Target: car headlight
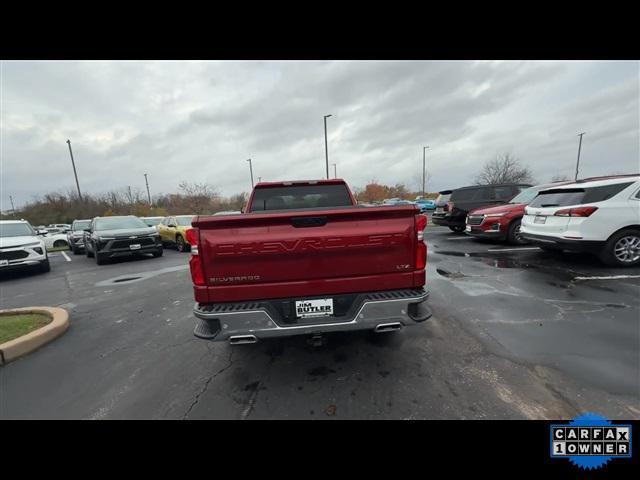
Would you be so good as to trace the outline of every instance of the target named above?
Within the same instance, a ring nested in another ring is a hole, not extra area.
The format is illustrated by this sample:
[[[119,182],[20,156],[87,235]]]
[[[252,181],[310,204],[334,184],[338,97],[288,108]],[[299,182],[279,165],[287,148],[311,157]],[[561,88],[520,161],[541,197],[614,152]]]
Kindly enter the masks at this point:
[[[115,240],[115,237],[98,237],[97,241],[100,242],[106,242],[108,241]]]
[[[504,212],[506,213],[496,213],[486,214],[485,217],[501,217],[506,215],[508,213]]]

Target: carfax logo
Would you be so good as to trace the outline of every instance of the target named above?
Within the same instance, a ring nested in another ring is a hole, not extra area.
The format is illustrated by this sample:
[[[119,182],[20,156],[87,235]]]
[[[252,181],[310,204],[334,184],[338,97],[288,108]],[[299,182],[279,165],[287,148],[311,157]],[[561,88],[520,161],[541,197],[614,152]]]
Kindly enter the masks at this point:
[[[631,441],[632,429],[631,425],[613,424],[603,416],[591,413],[586,413],[573,419],[570,423],[561,425],[556,424],[550,425],[551,445],[551,458],[567,458],[578,467],[585,469],[591,469],[600,468],[613,458],[632,458],[632,445]]]

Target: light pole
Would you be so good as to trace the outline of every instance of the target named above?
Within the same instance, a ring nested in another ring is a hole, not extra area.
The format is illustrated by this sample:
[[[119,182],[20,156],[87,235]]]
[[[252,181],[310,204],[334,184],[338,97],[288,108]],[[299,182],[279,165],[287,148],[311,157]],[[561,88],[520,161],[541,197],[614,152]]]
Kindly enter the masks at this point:
[[[12,208],[12,216],[15,216],[15,209],[12,196],[10,194],[10,201]]]
[[[336,163],[333,163],[332,165],[334,168],[334,178],[337,178],[337,170]]]
[[[327,131],[327,118],[331,117],[333,115],[329,114],[324,116],[324,125],[325,145],[326,166],[326,178],[329,179],[329,171],[328,152]]]
[[[579,143],[579,147],[578,151],[576,167],[575,178],[574,180],[577,181],[578,176],[579,164],[581,148],[582,139],[583,135],[587,132],[583,132],[578,135],[580,138]]]
[[[426,149],[430,148],[428,146],[424,146],[423,149],[423,166],[422,171],[423,169],[422,176],[422,198],[426,197],[425,196],[425,192],[426,174],[426,168],[425,170],[426,164]]]
[[[149,174],[145,173],[144,175],[145,179],[146,187],[148,195],[148,200],[150,208],[152,206],[151,201],[151,199],[150,194],[148,181],[147,176]]]
[[[67,142],[70,153],[73,169],[76,183],[78,192],[79,198],[82,202],[82,198],[79,185],[76,169],[73,155],[70,141],[68,138]]]
[[[254,183],[252,169],[252,161],[253,160],[249,159],[246,161],[249,162],[250,169],[251,181],[252,188],[254,187]]]

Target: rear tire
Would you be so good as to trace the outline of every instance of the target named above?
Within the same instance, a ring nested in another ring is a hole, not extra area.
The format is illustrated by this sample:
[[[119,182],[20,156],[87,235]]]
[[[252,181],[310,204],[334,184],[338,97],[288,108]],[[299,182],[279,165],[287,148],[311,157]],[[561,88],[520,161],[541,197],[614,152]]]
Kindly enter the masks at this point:
[[[91,250],[90,249],[88,244],[85,244],[86,256],[89,258],[93,258],[94,256],[94,252]]]
[[[161,257],[163,254],[163,250],[162,248],[157,251],[152,253],[153,257],[156,258]]]
[[[449,226],[449,229],[454,232],[456,233],[460,233],[464,231],[465,227],[463,226],[457,225],[455,226]]]
[[[186,252],[189,250],[188,245],[185,241],[183,237],[181,235],[177,235],[176,238],[176,248],[178,252]]]
[[[525,245],[529,243],[526,239],[522,238],[520,233],[521,219],[518,219],[511,222],[509,226],[507,237],[507,241],[509,244],[520,245]]]
[[[600,260],[608,266],[621,267],[632,267],[640,264],[640,230],[636,229],[626,229],[612,235],[607,241],[599,256]]]

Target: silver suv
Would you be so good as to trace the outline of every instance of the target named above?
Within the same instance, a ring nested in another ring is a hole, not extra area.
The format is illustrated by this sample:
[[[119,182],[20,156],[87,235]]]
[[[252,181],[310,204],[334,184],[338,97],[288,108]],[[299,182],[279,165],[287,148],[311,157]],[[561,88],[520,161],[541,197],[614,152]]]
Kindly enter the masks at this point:
[[[16,269],[36,267],[42,272],[46,272],[50,271],[50,266],[44,240],[38,236],[36,232],[28,222],[24,220],[4,220],[0,222],[0,272]]]

